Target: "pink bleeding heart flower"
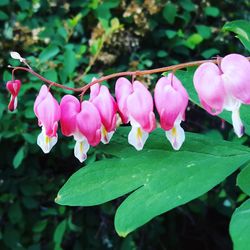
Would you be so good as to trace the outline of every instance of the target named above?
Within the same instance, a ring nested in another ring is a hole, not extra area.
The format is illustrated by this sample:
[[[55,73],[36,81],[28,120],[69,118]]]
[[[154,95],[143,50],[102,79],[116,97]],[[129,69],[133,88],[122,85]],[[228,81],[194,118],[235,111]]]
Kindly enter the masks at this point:
[[[154,95],[155,105],[160,117],[160,122],[161,126],[166,132],[166,136],[175,150],[179,150],[183,143],[185,139],[185,133],[183,129],[180,125],[181,121],[185,120],[185,111],[188,104],[188,94],[186,90],[178,79],[171,72],[167,77],[163,77],[159,79],[156,85]]]
[[[230,54],[221,59],[219,66],[210,62],[200,65],[197,69],[194,75],[194,85],[202,105],[211,115],[219,115],[224,109],[232,112],[232,121],[235,133],[240,138],[244,132],[244,127],[241,120],[239,112],[241,104],[250,104],[250,64],[247,58],[238,54]]]
[[[149,133],[155,129],[156,123],[155,116],[153,112],[153,99],[150,93],[146,87],[142,83],[138,81],[131,83],[128,79],[121,77],[116,81],[115,91],[118,107],[123,123],[130,123],[132,127],[128,137],[128,142],[132,145],[138,150],[142,149],[148,137]]]
[[[98,110],[101,118],[102,127],[101,128],[101,139],[102,143],[106,144],[109,143],[109,142],[113,135],[116,129],[117,115],[116,116],[117,110],[117,105],[114,99],[110,93],[108,88],[107,87],[102,85],[101,87],[99,83],[92,85],[90,89],[90,97],[89,101],[93,103]]]
[[[89,101],[83,101],[82,103],[75,97],[71,95],[67,95],[62,98],[60,105],[61,111],[61,117],[60,121],[62,132],[65,136],[73,136],[76,142],[74,149],[74,153],[75,157],[79,159],[80,163],[86,160],[88,151],[90,146],[95,146],[100,143],[101,137],[101,118],[99,113],[96,107]]]
[[[40,146],[44,153],[49,153],[52,148],[56,143],[58,138],[57,134],[58,122],[60,118],[61,113],[59,104],[49,91],[49,90],[45,84],[41,88],[39,93],[35,101],[34,106],[34,112],[38,119],[38,124],[42,127],[42,131],[39,135],[37,139],[37,144]]]
[[[10,101],[8,107],[8,108],[10,111],[14,111],[17,107],[18,100],[17,97],[21,87],[21,81],[19,80],[15,80],[13,81],[9,81],[6,83],[6,87],[9,92],[10,92],[11,96]]]

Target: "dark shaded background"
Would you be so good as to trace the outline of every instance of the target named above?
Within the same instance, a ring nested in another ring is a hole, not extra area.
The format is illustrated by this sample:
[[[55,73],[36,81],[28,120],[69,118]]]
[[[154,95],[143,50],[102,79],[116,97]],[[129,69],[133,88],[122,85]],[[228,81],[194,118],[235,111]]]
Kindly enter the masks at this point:
[[[16,77],[22,80],[23,86],[20,94],[18,111],[11,114],[7,111],[8,95],[5,89],[5,82],[11,79],[10,70],[6,69],[8,64],[17,65],[16,61],[10,59],[9,52],[13,50],[21,53],[37,71],[52,80],[71,86],[81,86],[84,80],[88,82],[96,75],[105,75],[113,72],[161,67],[187,61],[210,58],[218,54],[222,56],[231,52],[246,53],[240,43],[230,34],[223,33],[221,29],[225,22],[240,19],[250,19],[250,1],[245,0],[207,1],[196,1],[188,0],[166,1],[148,0],[142,1],[96,0],[88,1],[76,0],[72,1],[20,0],[0,0],[0,62],[2,83],[0,87],[0,236],[0,249],[96,249],[231,249],[232,245],[229,237],[228,228],[230,216],[238,203],[245,198],[235,187],[235,177],[233,176],[207,194],[185,205],[156,218],[124,239],[117,236],[113,224],[114,211],[121,201],[119,199],[101,206],[84,208],[80,207],[73,208],[55,205],[54,199],[59,189],[71,174],[81,167],[72,154],[73,142],[72,138],[61,138],[49,155],[44,155],[36,144],[36,138],[39,132],[36,119],[33,113],[33,105],[34,99],[42,83],[31,75],[20,72]],[[234,139],[230,125],[225,124],[218,118],[214,118],[190,103],[185,130],[207,133],[216,138]],[[152,75],[140,79],[152,89],[158,76]],[[93,148],[86,163],[99,159]],[[55,89],[54,93],[59,99],[63,92]],[[112,91],[114,81],[107,83]],[[78,78],[85,70],[85,74]]]

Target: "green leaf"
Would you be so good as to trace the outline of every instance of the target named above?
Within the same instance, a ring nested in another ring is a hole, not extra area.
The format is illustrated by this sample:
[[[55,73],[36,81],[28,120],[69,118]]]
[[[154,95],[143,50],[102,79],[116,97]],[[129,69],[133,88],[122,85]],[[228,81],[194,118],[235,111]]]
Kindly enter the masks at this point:
[[[215,55],[219,54],[219,50],[214,48],[210,48],[212,49],[208,49],[202,52],[201,55],[206,59],[208,59]]]
[[[250,50],[250,23],[249,21],[241,20],[237,20],[235,21],[229,22],[224,25],[222,29],[223,31],[227,31],[234,32],[237,36],[235,37],[239,38],[242,43],[249,52]]]
[[[193,49],[199,44],[203,41],[203,37],[200,34],[196,33],[194,34],[193,34],[190,36],[188,38],[185,44],[188,48]]]
[[[53,240],[55,244],[55,249],[63,249],[60,247],[63,237],[64,233],[65,233],[67,222],[66,218],[65,220],[61,221],[57,226],[54,233],[53,238]]]
[[[0,10],[0,21],[4,21],[9,19],[8,15],[4,12]]]
[[[26,146],[22,146],[17,152],[13,160],[13,165],[16,170],[19,166],[20,166],[22,162],[25,157]]]
[[[67,49],[64,54],[64,65],[63,69],[66,75],[68,76],[73,73],[76,67],[77,63],[76,57],[74,51],[71,49]]]
[[[181,7],[188,11],[190,11],[190,12],[195,10],[196,9],[196,5],[190,0],[180,0],[180,3]]]
[[[249,249],[250,241],[250,236],[249,238],[250,232],[250,199],[249,199],[243,203],[240,207],[236,209],[232,216],[230,223],[230,234],[233,241],[234,249],[235,250],[247,250]]]
[[[58,80],[58,75],[56,70],[52,69],[49,69],[51,70],[47,70],[44,74],[44,77],[50,80],[50,81],[57,82]]]
[[[0,2],[0,6],[4,6],[9,4],[9,0],[1,0]]]
[[[44,231],[48,223],[48,220],[46,219],[38,221],[34,226],[33,225],[32,231],[36,233],[40,233]]]
[[[170,3],[166,4],[166,5],[163,10],[163,16],[166,21],[171,24],[173,24],[174,23],[177,12],[177,8],[176,5],[172,4],[173,3]]]
[[[237,184],[241,189],[243,192],[249,195],[250,195],[250,165],[247,166],[243,169],[241,171],[238,175],[237,178]]]
[[[51,59],[59,53],[59,49],[58,47],[54,45],[51,45],[45,49],[40,53],[39,58],[41,62],[45,62],[50,59]]]
[[[75,206],[86,206],[97,205],[111,200],[126,194],[131,193],[119,207],[116,213],[115,220],[115,226],[119,235],[125,236],[130,232],[141,226],[156,216],[188,202],[202,195],[218,184],[222,181],[250,158],[249,150],[247,147],[217,139],[213,140],[208,137],[190,133],[186,133],[186,141],[181,150],[177,152],[173,151],[166,139],[162,130],[158,129],[151,134],[144,151],[138,152],[130,146],[127,142],[126,128],[120,128],[109,145],[99,147],[100,150],[107,154],[116,156],[118,158],[106,159],[92,163],[73,174],[61,189],[56,199],[57,204]]]
[[[177,34],[177,32],[173,30],[166,30],[165,32],[166,36],[170,39],[174,38]]]
[[[205,25],[197,25],[195,26],[198,33],[205,39],[207,39],[211,37],[211,28]]]
[[[218,8],[217,7],[209,6],[205,8],[205,14],[208,16],[216,17],[219,16],[220,12]]]

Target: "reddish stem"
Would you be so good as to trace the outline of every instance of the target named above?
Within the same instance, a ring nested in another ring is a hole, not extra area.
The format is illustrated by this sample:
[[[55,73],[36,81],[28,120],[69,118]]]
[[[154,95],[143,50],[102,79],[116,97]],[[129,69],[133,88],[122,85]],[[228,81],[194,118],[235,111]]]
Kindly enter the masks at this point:
[[[78,88],[74,88],[68,87],[63,85],[49,80],[34,71],[30,68],[22,67],[15,67],[12,71],[12,77],[14,81],[14,75],[15,71],[20,70],[26,71],[30,73],[51,86],[55,86],[63,89],[70,90],[76,92],[80,92],[81,94],[80,93],[81,98],[92,85],[114,78],[128,76],[132,76],[133,79],[137,76],[159,73],[169,71],[174,71],[174,72],[181,69],[194,66],[198,66],[204,63],[209,62],[215,63],[218,64],[218,59],[215,59],[211,60],[203,60],[184,63],[179,64],[165,67],[148,70],[136,71],[121,72],[108,75],[95,80],[88,84],[82,87]],[[249,61],[250,57],[248,57]]]

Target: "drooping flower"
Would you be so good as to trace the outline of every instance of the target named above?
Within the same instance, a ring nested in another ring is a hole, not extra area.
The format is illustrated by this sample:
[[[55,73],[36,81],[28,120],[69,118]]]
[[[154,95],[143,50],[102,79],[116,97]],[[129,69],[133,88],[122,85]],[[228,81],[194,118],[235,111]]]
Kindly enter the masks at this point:
[[[73,136],[76,142],[74,149],[74,153],[75,157],[79,159],[80,163],[87,159],[87,152],[90,146],[95,146],[100,143],[101,137],[101,118],[99,113],[96,107],[89,101],[83,101],[82,103],[75,97],[71,95],[67,95],[62,98],[60,105],[61,111],[61,117],[60,122],[63,135],[68,136]]]
[[[239,110],[242,103],[246,104],[250,104],[250,63],[244,56],[237,54],[230,54],[222,58],[218,66],[215,64],[210,62],[202,64],[197,69],[194,75],[194,85],[202,105],[206,110],[208,112],[213,115],[217,115],[223,111],[224,109],[232,112],[232,121],[235,133],[240,138],[244,132],[244,127],[240,118]]]
[[[61,113],[59,104],[49,91],[49,90],[45,84],[41,88],[39,93],[35,101],[34,106],[34,112],[38,119],[38,124],[42,127],[42,131],[39,135],[37,139],[37,144],[40,146],[44,153],[49,153],[52,148],[56,143],[58,138],[57,134],[58,122],[60,118]]]
[[[183,129],[180,125],[181,121],[185,120],[185,111],[188,104],[188,93],[182,85],[178,78],[171,73],[166,77],[161,77],[158,81],[155,88],[154,97],[156,108],[159,114],[161,127],[165,130],[166,136],[175,150],[179,150],[185,139],[185,133]]]
[[[147,89],[141,82],[137,81],[132,83],[127,79],[122,77],[117,80],[115,88],[115,92],[119,111],[123,123],[130,123],[132,127],[128,137],[128,142],[132,145],[138,150],[142,149],[148,137],[149,133],[155,129],[156,125],[155,116],[153,112],[153,99],[150,93]]]
[[[101,141],[105,144],[109,143],[109,142],[113,135],[115,131],[116,127],[117,117],[116,112],[117,114],[117,105],[114,99],[110,93],[108,88],[103,85],[101,87],[99,83],[92,85],[90,89],[90,97],[89,101],[93,103],[98,110],[101,118],[102,127],[101,128]]]
[[[8,91],[9,91],[11,95],[10,100],[8,107],[8,108],[10,111],[14,111],[17,107],[18,101],[17,97],[21,87],[21,81],[19,80],[15,80],[13,81],[9,81],[6,83],[6,87]]]

